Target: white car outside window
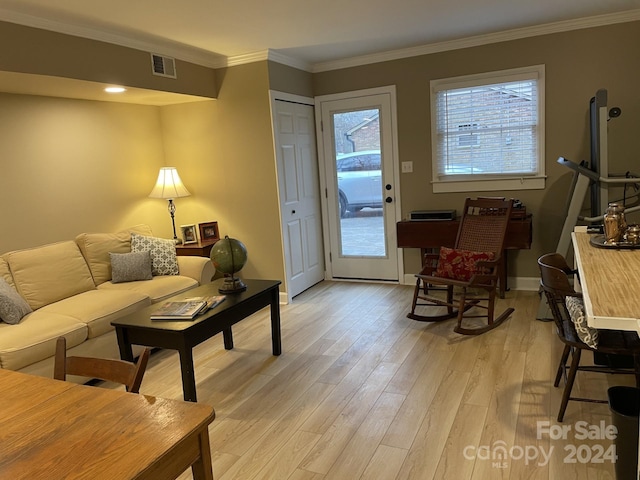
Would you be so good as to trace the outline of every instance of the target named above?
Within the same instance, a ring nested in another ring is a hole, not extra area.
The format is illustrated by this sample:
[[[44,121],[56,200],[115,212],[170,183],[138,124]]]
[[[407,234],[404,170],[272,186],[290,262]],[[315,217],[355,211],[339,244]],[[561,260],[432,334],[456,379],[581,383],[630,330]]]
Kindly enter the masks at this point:
[[[370,150],[337,155],[336,164],[340,209],[340,216],[344,217],[348,211],[353,213],[366,207],[375,208],[382,208],[381,158],[379,150]]]

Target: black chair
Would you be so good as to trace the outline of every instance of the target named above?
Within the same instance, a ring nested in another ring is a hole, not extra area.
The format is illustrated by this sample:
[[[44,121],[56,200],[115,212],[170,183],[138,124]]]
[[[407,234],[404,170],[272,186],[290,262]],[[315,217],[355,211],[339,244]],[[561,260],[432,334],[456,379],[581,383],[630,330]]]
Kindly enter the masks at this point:
[[[538,260],[541,277],[541,287],[545,295],[555,323],[558,336],[563,343],[564,347],[554,383],[554,388],[559,386],[561,378],[565,377],[565,385],[561,403],[557,418],[557,422],[562,422],[569,400],[596,403],[607,403],[607,400],[572,397],[571,393],[577,372],[582,371],[615,374],[630,374],[635,375],[636,385],[640,387],[640,341],[636,333],[616,330],[598,330],[598,342],[595,348],[588,345],[580,339],[568,309],[566,298],[571,297],[582,298],[581,294],[575,291],[569,279],[569,275],[577,273],[570,268],[562,255],[555,253],[542,255]],[[598,354],[617,356],[622,355],[630,355],[633,359],[633,368],[621,368],[613,366],[580,366],[581,353],[585,350]],[[567,364],[570,356],[571,362]]]

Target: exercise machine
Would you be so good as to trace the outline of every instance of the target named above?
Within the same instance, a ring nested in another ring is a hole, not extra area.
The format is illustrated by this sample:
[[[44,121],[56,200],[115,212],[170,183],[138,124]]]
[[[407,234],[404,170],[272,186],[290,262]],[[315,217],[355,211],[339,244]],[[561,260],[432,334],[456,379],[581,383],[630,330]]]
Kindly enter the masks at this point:
[[[590,162],[583,161],[578,164],[560,156],[556,162],[574,171],[569,193],[565,219],[557,246],[556,252],[567,258],[571,244],[571,234],[579,221],[587,222],[594,226],[602,223],[609,201],[609,185],[623,185],[640,182],[640,177],[627,172],[623,175],[610,175],[609,170],[608,147],[608,120],[621,116],[621,109],[617,107],[607,108],[608,93],[606,89],[599,89],[590,101]],[[537,319],[544,320],[551,318],[549,309],[543,297],[540,303]],[[580,215],[586,194],[590,193],[590,216],[584,216]],[[640,210],[640,206],[625,209],[625,214]]]
[[[607,126],[608,120],[621,116],[621,109],[617,107],[607,108],[607,90],[601,88],[590,101],[590,111],[591,159],[590,163],[584,162],[577,164],[563,157],[558,158],[558,163],[573,170],[573,176],[565,220],[556,251],[566,257],[568,253],[571,241],[571,233],[579,220],[592,224],[601,223],[609,202],[609,185],[619,185],[634,184],[640,182],[640,177],[628,172],[622,175],[609,174]],[[581,216],[580,212],[587,192],[590,193],[591,216]],[[626,209],[625,214],[640,210],[640,205]]]

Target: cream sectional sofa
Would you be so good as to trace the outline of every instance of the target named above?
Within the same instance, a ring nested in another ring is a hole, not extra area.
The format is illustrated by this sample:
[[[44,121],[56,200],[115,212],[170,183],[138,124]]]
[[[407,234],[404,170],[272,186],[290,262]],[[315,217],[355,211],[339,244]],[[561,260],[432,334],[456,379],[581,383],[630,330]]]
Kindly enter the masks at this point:
[[[10,324],[0,321],[0,368],[52,377],[56,338],[66,336],[69,354],[114,358],[120,357],[112,321],[146,306],[210,281],[215,272],[212,262],[206,257],[178,256],[173,261],[178,263],[179,275],[155,275],[149,280],[131,281],[113,283],[110,253],[126,253],[131,251],[131,233],[152,237],[149,226],[141,225],[118,233],[86,233],[79,235],[75,239],[23,250],[9,252],[0,256],[0,276],[19,293],[33,311],[22,318],[18,324]]]

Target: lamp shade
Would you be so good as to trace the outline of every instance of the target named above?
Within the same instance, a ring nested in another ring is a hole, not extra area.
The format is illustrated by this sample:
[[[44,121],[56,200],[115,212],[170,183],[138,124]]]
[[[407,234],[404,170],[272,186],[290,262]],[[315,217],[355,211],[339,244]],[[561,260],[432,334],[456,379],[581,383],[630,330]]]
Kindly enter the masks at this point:
[[[191,195],[182,182],[176,168],[174,167],[162,167],[159,172],[156,184],[149,195],[150,198],[155,198],[170,199],[184,197]]]

